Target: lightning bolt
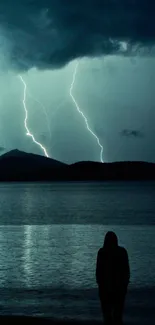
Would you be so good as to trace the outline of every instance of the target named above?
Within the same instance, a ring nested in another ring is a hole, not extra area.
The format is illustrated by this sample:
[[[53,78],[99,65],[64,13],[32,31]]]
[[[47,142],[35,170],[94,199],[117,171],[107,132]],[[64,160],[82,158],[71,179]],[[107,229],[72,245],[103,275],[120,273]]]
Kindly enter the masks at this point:
[[[79,113],[83,118],[85,122],[87,130],[89,131],[96,140],[98,144],[98,145],[100,148],[100,160],[103,164],[104,161],[103,160],[103,147],[100,142],[99,138],[97,136],[91,129],[89,126],[87,117],[84,114],[81,110],[73,94],[73,90],[77,74],[78,66],[79,66],[79,62],[77,62],[73,73],[73,76],[69,92],[71,98],[76,108]]]
[[[25,112],[24,126],[25,126],[26,131],[26,135],[32,138],[32,140],[36,145],[40,147],[46,157],[50,157],[49,156],[46,149],[42,144],[37,141],[36,140],[34,136],[30,131],[27,124],[28,120],[28,111],[26,105],[26,101],[27,87],[26,83],[21,75],[18,75],[18,77],[22,83],[24,87],[23,101],[22,101]]]
[[[32,95],[28,89],[27,88],[27,93],[35,102],[39,104],[39,105],[42,109],[44,113],[46,120],[47,125],[50,138],[51,140],[51,131],[49,121],[48,115],[45,107],[39,100]]]

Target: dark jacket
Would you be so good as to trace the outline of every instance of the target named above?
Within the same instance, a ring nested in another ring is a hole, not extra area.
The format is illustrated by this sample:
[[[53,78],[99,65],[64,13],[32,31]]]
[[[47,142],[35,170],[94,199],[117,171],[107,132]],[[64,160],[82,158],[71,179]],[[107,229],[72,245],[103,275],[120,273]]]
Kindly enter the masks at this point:
[[[130,270],[129,266],[128,255],[126,249],[117,245],[110,247],[104,245],[102,249],[101,247],[98,252],[96,268],[96,280],[99,287],[99,288],[103,288],[104,290],[111,291],[117,291],[124,290],[128,285],[130,277]]]

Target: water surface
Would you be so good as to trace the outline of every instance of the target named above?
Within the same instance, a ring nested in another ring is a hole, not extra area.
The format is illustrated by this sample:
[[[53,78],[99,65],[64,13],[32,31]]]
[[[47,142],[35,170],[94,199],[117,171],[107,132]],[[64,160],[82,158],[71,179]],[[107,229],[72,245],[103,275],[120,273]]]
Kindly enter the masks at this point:
[[[141,324],[150,317],[150,324],[153,324],[155,291],[154,287],[155,265],[155,183],[141,182],[118,183],[109,182],[105,183],[62,183],[42,184],[24,183],[0,184],[0,282],[1,294],[0,298],[1,314],[15,314],[36,315],[63,318],[63,317],[85,319],[102,319],[95,280],[96,255],[99,248],[102,244],[104,235],[109,229],[117,232],[120,244],[127,248],[129,255],[131,270],[131,280],[126,305],[125,319],[134,323],[138,319]]]

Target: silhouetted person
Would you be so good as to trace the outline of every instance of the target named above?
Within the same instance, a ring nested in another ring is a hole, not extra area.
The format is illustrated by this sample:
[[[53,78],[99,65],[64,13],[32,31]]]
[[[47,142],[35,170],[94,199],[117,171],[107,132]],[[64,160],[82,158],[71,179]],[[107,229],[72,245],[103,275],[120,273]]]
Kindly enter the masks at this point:
[[[130,276],[130,271],[127,251],[125,248],[118,246],[118,241],[117,237],[115,233],[110,231],[106,234],[103,247],[99,249],[97,258],[96,271],[96,279],[99,289],[99,295],[104,319],[106,324],[122,324],[122,318],[124,306],[124,303]]]

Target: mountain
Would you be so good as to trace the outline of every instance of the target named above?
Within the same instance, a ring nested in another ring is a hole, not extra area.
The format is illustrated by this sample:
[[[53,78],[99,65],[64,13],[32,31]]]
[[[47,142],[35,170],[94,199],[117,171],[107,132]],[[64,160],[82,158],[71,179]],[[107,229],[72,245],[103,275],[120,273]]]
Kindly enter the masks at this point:
[[[27,153],[23,151],[21,151],[17,149],[13,150],[12,150],[0,156],[0,161],[7,160],[11,160],[9,159],[22,161],[24,164],[25,160],[27,164],[29,162],[36,164],[34,163],[39,162],[39,164],[45,165],[46,166],[51,165],[56,167],[57,166],[61,167],[67,164],[65,164],[59,161],[53,159],[38,155],[31,153]]]
[[[30,180],[28,181],[35,180],[45,180],[52,179],[59,178],[59,172],[61,175],[61,172],[66,165],[66,164],[63,163],[56,160],[45,157],[38,155],[17,150],[13,150],[11,151],[6,153],[1,156],[0,157],[0,181],[13,181],[26,180],[24,181]]]
[[[118,180],[155,180],[155,164],[146,162],[131,161],[108,163],[90,162],[92,161],[84,162],[79,162],[74,164],[68,165],[63,163],[56,160],[33,154],[17,150],[13,150],[0,156],[0,181],[85,181],[83,180],[89,181]]]

